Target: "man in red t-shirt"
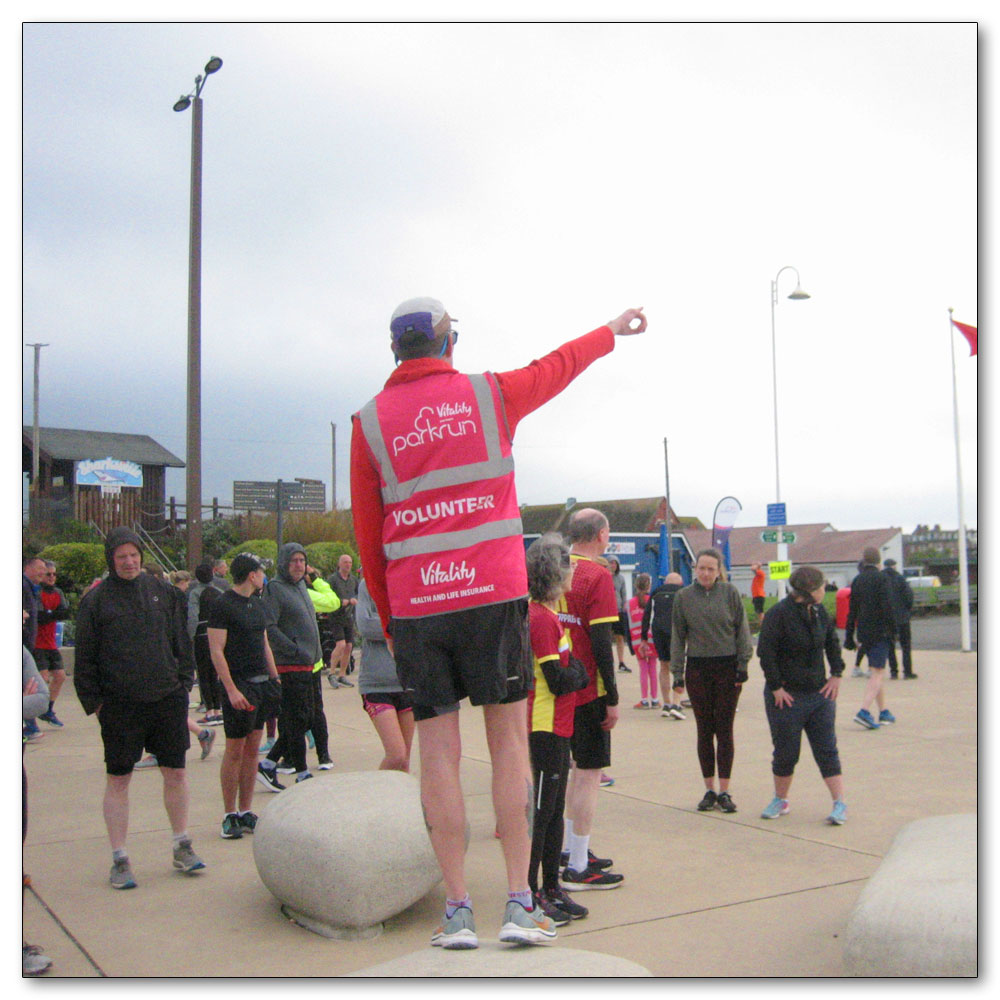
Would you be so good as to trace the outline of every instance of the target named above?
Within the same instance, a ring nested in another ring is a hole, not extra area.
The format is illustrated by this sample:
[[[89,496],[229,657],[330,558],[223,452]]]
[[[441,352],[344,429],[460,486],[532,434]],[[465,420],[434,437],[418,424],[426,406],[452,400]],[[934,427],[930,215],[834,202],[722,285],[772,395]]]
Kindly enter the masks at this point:
[[[394,642],[399,677],[412,691],[421,762],[421,795],[432,845],[442,870],[447,894],[444,922],[432,936],[432,944],[446,948],[470,948],[478,945],[465,877],[465,811],[459,772],[461,753],[458,708],[467,690],[473,704],[482,704],[493,773],[493,797],[510,895],[500,940],[528,943],[552,936],[533,915],[527,875],[530,854],[531,774],[521,662],[528,654],[526,580],[522,596],[494,604],[488,592],[474,605],[450,612],[429,613],[431,606],[402,601],[401,607],[427,607],[428,613],[390,618],[391,599],[409,595],[391,594],[386,575],[390,554],[398,567],[404,560],[395,553],[406,549],[410,560],[426,559],[413,578],[435,576],[435,564],[448,561],[440,534],[431,538],[436,550],[426,557],[418,550],[427,537],[429,512],[423,511],[421,521],[397,520],[386,477],[397,475],[384,442],[368,440],[364,422],[369,403],[353,420],[351,451],[352,511],[361,567],[387,636]],[[438,388],[456,382],[452,357],[458,334],[441,302],[425,298],[401,303],[390,324],[392,351],[399,363],[375,400],[375,411],[392,412],[402,400],[419,393],[424,406],[448,410],[452,400]],[[512,439],[520,420],[560,392],[592,362],[614,349],[616,337],[639,333],[647,327],[642,310],[630,309],[615,319],[522,368],[489,376],[490,391],[496,388],[503,446]],[[441,458],[453,444],[452,435],[415,435],[403,443],[437,476],[454,473]],[[492,501],[495,486],[491,481],[466,482],[465,496]],[[505,522],[494,524],[505,545],[521,528]],[[384,544],[383,532],[391,528],[393,549]],[[420,499],[420,481],[407,497]],[[484,426],[488,412],[481,409],[477,422]],[[454,697],[435,696],[441,690],[454,692]]]
[[[596,858],[589,850],[590,835],[598,795],[601,769],[610,766],[610,732],[618,720],[619,715],[612,640],[612,625],[619,620],[618,604],[612,577],[606,566],[598,561],[607,548],[609,540],[609,521],[599,510],[587,508],[576,512],[571,518],[567,532],[574,569],[571,587],[560,603],[560,618],[568,629],[572,653],[585,664],[589,678],[588,686],[577,694],[573,735],[571,744],[575,765],[567,791],[566,840],[569,856],[562,878],[563,887],[569,891],[614,888],[622,882],[623,876],[606,870],[612,864],[609,860]]]

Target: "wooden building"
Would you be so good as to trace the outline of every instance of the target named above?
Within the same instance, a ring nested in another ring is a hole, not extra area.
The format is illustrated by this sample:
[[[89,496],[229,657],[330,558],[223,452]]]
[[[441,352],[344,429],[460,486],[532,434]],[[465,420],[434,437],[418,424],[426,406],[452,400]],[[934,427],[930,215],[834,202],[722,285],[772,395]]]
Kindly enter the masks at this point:
[[[148,436],[142,435],[41,427],[39,431],[39,479],[37,491],[32,490],[29,501],[29,522],[33,527],[68,520],[96,524],[104,534],[112,527],[137,523],[150,532],[162,529],[165,523],[165,471],[167,467],[184,468],[184,463]],[[23,424],[22,471],[30,481],[33,465],[33,427]]]

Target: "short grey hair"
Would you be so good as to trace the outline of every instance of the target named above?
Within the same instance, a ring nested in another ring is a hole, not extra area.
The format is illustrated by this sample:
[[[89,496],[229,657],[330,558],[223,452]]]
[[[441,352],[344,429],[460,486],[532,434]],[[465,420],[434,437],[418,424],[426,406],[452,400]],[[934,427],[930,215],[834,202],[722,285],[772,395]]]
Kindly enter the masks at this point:
[[[571,517],[566,532],[566,537],[570,545],[580,542],[588,542],[596,540],[600,532],[609,527],[609,522],[606,516],[596,509],[586,509],[576,513]]]
[[[539,603],[554,600],[562,594],[564,587],[563,581],[570,565],[570,558],[569,548],[558,533],[551,532],[544,535],[534,541],[526,552],[526,560],[529,595],[531,599]]]

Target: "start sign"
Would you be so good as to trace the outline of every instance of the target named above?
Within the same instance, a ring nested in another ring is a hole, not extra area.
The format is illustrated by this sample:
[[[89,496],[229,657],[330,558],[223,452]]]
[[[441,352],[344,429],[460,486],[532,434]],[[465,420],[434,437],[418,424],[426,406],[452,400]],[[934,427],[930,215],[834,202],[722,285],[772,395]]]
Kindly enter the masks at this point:
[[[772,580],[787,579],[791,576],[791,561],[777,561],[768,563],[769,575]]]

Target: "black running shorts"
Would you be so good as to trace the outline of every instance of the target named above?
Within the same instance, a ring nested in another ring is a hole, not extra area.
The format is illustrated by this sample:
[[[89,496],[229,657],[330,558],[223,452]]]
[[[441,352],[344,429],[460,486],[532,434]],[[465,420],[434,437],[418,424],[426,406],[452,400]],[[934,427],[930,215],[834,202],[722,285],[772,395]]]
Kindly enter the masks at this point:
[[[189,703],[188,692],[183,687],[176,692],[152,703],[104,701],[98,713],[105,753],[106,770],[109,775],[120,776],[129,775],[145,750],[155,756],[160,766],[181,769],[185,768],[185,755],[190,746],[190,735],[187,726]]]
[[[64,671],[64,666],[59,648],[50,649],[38,648],[34,650],[34,657],[38,671]]]
[[[391,629],[398,677],[404,689],[411,694],[414,706],[414,718],[419,721],[454,710],[462,699],[468,697],[472,705],[505,704],[526,698],[533,682],[533,669],[528,628],[527,599],[520,599],[455,612],[418,618],[392,619]]]
[[[574,731],[570,741],[574,761],[577,767],[583,770],[593,770],[609,767],[611,763],[611,732],[600,727],[607,714],[605,698],[599,697],[576,707],[574,719]]]
[[[280,714],[281,698],[281,689],[279,679],[270,679],[260,682],[241,679],[234,679],[235,686],[255,708],[253,711],[237,710],[231,705],[226,689],[222,688],[221,704],[224,733],[227,739],[241,739],[249,736],[252,731],[263,729],[269,717]]]

